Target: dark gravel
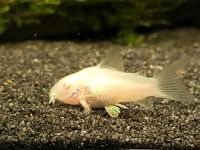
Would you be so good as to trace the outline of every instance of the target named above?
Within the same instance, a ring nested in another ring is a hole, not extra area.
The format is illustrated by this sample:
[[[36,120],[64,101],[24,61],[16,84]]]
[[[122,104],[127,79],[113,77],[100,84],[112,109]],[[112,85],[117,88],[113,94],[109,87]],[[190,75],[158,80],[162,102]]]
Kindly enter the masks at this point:
[[[190,64],[184,77],[184,81],[195,97],[195,101],[200,100],[200,65],[197,54],[200,50],[200,29],[183,29],[168,31],[164,31],[152,34],[147,37],[144,43],[136,47],[121,46],[107,42],[94,42],[78,43],[66,41],[29,41],[17,43],[8,43],[0,44],[0,143],[0,149],[7,149],[11,148],[16,149],[36,148],[40,149],[57,148],[90,148],[97,149],[110,148],[114,149],[127,148],[200,148],[200,103],[196,102],[189,104],[154,98],[154,111],[145,110],[139,106],[131,103],[127,104],[129,110],[123,110],[120,116],[116,119],[110,118],[107,114],[105,110],[98,109],[94,109],[90,115],[86,116],[82,113],[82,107],[78,106],[71,106],[56,102],[55,105],[49,105],[48,93],[51,86],[59,79],[64,76],[79,70],[85,67],[97,64],[103,56],[105,51],[111,49],[123,49],[124,61],[126,70],[131,72],[142,71],[148,76],[152,75],[153,71],[161,69],[165,65],[174,61],[183,54],[187,54],[191,56]]]

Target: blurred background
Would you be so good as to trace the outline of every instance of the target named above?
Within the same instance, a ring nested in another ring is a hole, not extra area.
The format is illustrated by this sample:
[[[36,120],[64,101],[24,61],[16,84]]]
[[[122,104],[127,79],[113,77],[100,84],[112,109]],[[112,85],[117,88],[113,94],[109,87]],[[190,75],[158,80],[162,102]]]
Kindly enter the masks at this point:
[[[114,149],[144,148],[183,149],[200,149],[200,100],[200,30],[200,0],[0,0],[0,149],[52,149],[52,147],[56,149]],[[90,115],[84,115],[82,106],[73,106],[58,102],[53,105],[49,105],[49,92],[51,87],[62,77],[73,73],[87,67],[97,65],[105,55],[105,51],[122,50],[125,72],[139,72],[148,77],[161,70],[170,63],[174,62],[182,56],[187,55],[192,59],[187,59],[188,65],[183,81],[194,97],[194,103],[189,104],[165,99],[151,98],[154,110],[149,111],[132,102],[124,104],[130,109],[124,109],[118,118],[114,119],[110,118],[104,109],[93,109]]]
[[[28,0],[0,0],[0,40],[2,41],[36,39],[61,39],[84,40],[112,39],[117,42],[125,44],[136,44],[142,41],[144,34],[148,34],[154,31],[166,28],[176,28],[182,26],[200,27],[200,1],[194,0],[119,0],[42,0],[36,0],[32,1]]]

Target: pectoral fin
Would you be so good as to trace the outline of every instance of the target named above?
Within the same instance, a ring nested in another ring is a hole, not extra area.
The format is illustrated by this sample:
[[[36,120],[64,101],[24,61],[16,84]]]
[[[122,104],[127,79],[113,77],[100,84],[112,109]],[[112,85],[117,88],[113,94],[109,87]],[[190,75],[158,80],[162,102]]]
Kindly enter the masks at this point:
[[[111,117],[116,118],[119,116],[120,112],[120,108],[127,109],[129,108],[121,104],[114,104],[116,105],[106,106],[105,107],[105,108],[108,113]]]
[[[116,118],[118,117],[120,112],[120,108],[116,106],[112,105],[110,106],[105,106],[105,108],[107,112],[111,117]]]

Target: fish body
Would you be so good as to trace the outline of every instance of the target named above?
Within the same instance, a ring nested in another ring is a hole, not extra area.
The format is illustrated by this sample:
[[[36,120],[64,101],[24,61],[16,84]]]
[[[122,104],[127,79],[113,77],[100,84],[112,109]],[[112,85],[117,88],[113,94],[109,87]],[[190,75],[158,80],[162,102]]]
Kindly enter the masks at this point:
[[[113,105],[118,103],[135,101],[136,102],[150,96],[155,96],[157,92],[156,86],[156,82],[157,81],[152,78],[147,78],[139,75],[135,73],[127,73],[116,70],[104,68],[94,67],[90,67],[80,72],[80,74],[83,74],[83,78],[80,79],[85,82],[84,84],[88,86],[92,93],[92,95],[95,99],[94,101],[90,102],[92,107],[100,108],[106,106]]]
[[[123,67],[122,58],[115,52],[105,58],[101,63],[96,66],[86,68],[80,71],[65,77],[59,80],[52,88],[50,92],[50,103],[55,101],[56,99],[65,103],[73,105],[77,105],[81,104],[83,106],[85,113],[89,113],[92,108],[105,108],[108,113],[111,117],[118,117],[120,112],[120,108],[128,108],[120,103],[130,102],[134,102],[139,104],[147,108],[151,107],[146,103],[145,98],[152,96],[166,98],[179,101],[184,101],[189,102],[193,100],[193,96],[189,93],[181,82],[180,77],[181,77],[180,73],[186,65],[184,59],[180,59],[180,60],[172,64],[164,70],[159,74],[153,77],[149,78],[142,76],[137,73],[129,73],[125,72]]]

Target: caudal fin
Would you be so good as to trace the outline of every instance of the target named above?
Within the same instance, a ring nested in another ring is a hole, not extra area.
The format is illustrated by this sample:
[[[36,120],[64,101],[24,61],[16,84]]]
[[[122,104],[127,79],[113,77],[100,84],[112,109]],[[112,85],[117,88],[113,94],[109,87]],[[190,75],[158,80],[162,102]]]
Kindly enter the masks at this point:
[[[186,56],[184,56],[184,57],[173,63],[164,69],[161,73],[156,76],[157,82],[158,80],[159,95],[161,97],[177,101],[192,102],[194,99],[192,94],[190,93],[189,92],[184,85],[182,79],[181,81],[182,74],[189,60],[190,59]]]

